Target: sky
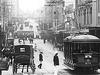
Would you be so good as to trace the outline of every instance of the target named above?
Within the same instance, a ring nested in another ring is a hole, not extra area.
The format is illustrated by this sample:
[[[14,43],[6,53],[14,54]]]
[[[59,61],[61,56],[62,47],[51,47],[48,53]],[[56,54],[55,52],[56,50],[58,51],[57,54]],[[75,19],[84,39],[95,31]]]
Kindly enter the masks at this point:
[[[32,12],[38,9],[40,9],[44,6],[45,2],[45,0],[19,0],[19,7],[21,11],[26,12]]]
[[[19,7],[21,11],[26,12],[32,12],[38,10],[36,9],[41,9],[44,5],[45,4],[45,0],[19,0]],[[64,0],[66,5],[71,4],[69,3],[74,3],[76,1],[74,0]]]

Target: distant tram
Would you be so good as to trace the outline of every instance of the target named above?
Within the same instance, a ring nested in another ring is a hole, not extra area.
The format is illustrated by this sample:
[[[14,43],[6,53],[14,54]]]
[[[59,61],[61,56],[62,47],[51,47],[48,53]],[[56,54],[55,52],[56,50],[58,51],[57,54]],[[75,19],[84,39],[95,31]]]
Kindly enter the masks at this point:
[[[25,39],[30,37],[33,38],[34,38],[34,31],[19,31],[15,32],[15,33],[14,37],[21,38],[25,38]]]
[[[100,39],[98,37],[91,35],[78,35],[76,36],[69,36],[64,39],[64,57],[65,57],[64,61],[64,65],[68,67],[68,66],[73,69],[76,70],[80,70],[78,69],[84,70],[82,69],[87,70],[97,70],[100,66]]]

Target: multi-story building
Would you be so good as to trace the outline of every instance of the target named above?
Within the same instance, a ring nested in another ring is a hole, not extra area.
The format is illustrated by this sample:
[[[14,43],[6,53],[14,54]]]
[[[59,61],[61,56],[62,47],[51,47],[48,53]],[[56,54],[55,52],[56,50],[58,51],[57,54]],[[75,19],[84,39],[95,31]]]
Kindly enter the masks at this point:
[[[100,25],[100,12],[99,14],[100,8],[100,0],[75,0],[75,1],[76,15],[78,24],[80,27],[81,28],[95,27],[99,27]]]
[[[54,11],[55,3],[53,3],[53,0],[46,0],[45,9],[45,21],[48,26],[49,29],[53,27],[54,19]]]
[[[1,47],[2,44],[5,44],[6,46],[7,34],[9,34],[9,30],[11,30],[11,29],[8,29],[9,27],[13,27],[9,25],[12,25],[11,22],[14,13],[13,13],[13,2],[14,0],[0,0],[0,41],[1,41],[0,46]],[[12,14],[13,13],[13,14]],[[5,34],[4,33],[5,33]],[[1,48],[0,48],[1,49]]]
[[[2,29],[3,31],[3,6],[2,5],[3,1],[1,0],[0,1],[0,29],[1,27],[0,31]]]
[[[74,4],[70,4],[66,6],[65,7],[65,31],[68,32],[72,31],[73,28],[77,28],[76,25],[75,21],[73,20],[75,19],[74,14]]]
[[[18,17],[19,15],[19,0],[11,0],[13,6],[12,9],[12,16],[14,17]]]
[[[64,16],[65,18],[64,13],[64,1],[62,0],[63,1],[59,1],[56,9],[57,9],[58,13],[57,26],[57,30],[59,31],[64,29],[65,28],[64,21]]]
[[[7,4],[3,1],[5,0],[0,0],[0,42],[1,40],[0,45],[0,51],[2,49],[2,45],[5,45],[5,38],[4,31],[5,33],[5,28],[6,20],[8,19],[5,18],[7,14],[5,16],[6,10],[5,5]]]
[[[62,0],[49,0],[47,1],[46,2],[45,9],[46,21],[48,25],[49,29],[54,30],[52,31],[56,31],[62,29],[62,26],[64,22],[64,8],[63,10],[64,6],[64,1]]]
[[[84,29],[84,28],[88,30],[89,34],[95,35],[96,36],[100,38],[100,0],[75,0],[76,8],[76,12],[77,22],[80,28],[83,29]]]

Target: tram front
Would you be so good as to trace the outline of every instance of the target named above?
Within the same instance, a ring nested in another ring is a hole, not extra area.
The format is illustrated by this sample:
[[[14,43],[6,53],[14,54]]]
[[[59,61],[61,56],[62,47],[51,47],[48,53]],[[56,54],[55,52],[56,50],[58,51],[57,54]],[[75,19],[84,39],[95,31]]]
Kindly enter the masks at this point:
[[[65,38],[64,43],[64,58],[65,56],[64,64],[71,67],[75,69],[89,69],[87,70],[91,69],[94,70],[98,69],[100,65],[99,66],[100,62],[100,58],[99,60],[100,56],[100,46],[99,48],[100,44],[100,39],[94,36],[90,35],[80,35],[76,36],[70,36]]]

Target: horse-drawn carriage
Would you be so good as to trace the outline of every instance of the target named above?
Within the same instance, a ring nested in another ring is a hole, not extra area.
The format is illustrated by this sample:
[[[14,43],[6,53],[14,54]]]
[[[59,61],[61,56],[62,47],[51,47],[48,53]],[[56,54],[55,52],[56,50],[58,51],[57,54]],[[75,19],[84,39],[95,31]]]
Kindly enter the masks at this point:
[[[30,66],[31,69],[32,71],[34,73],[35,70],[35,64],[34,64],[34,50],[32,45],[15,45],[14,48],[13,48],[14,50],[13,50],[14,51],[12,55],[13,55],[13,73],[17,73],[17,69],[22,67],[22,72],[23,72],[23,68],[24,66],[27,65],[27,71],[28,71],[28,67]],[[22,65],[22,66],[21,65]],[[21,66],[21,67],[20,67]]]

